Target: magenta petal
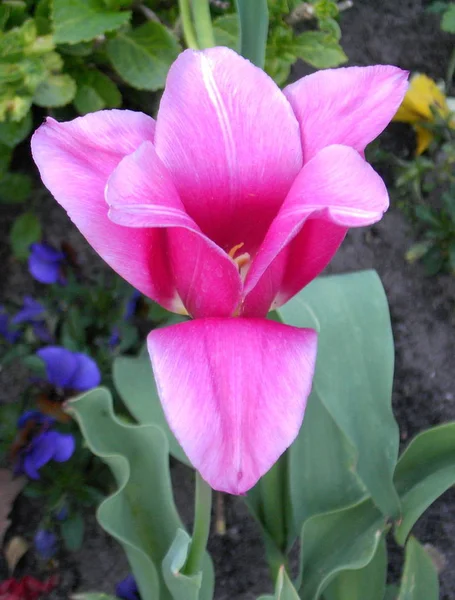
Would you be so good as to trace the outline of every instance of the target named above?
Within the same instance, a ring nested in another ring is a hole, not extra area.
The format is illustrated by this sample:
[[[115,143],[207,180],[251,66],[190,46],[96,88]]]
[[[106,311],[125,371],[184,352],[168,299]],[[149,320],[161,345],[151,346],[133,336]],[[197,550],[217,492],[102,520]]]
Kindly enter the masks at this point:
[[[280,290],[273,306],[281,305],[317,276],[332,258],[344,237],[348,227],[366,226],[380,220],[389,203],[387,190],[382,180],[369,164],[353,149],[345,146],[334,145],[325,148],[306,164],[296,179],[292,188],[255,258],[245,281],[245,295],[249,294],[260,281],[275,260],[280,261],[282,272]],[[286,263],[282,259],[283,252],[287,253]],[[251,307],[247,314],[254,314]]]
[[[128,227],[157,228],[165,229],[166,248],[171,272],[180,298],[188,313],[194,317],[219,316],[231,316],[240,300],[241,290],[241,282],[237,267],[225,252],[203,234],[198,226],[186,212],[168,172],[156,154],[153,144],[145,142],[137,151],[123,159],[108,181],[106,192],[106,201],[110,205],[109,216],[114,222]]]
[[[300,428],[308,396],[310,392],[316,357],[317,335],[313,330],[295,328],[264,319],[249,319],[239,318],[223,319],[213,318],[197,320],[153,331],[148,335],[148,346],[159,393],[169,425],[194,466],[214,489],[234,494],[243,494],[255,484],[294,440]]]
[[[288,102],[278,87],[265,73],[228,48],[213,48],[202,51],[185,50],[170,69],[158,113],[155,144],[158,154],[170,173],[187,211],[204,233],[226,251],[239,244],[244,243],[243,251],[252,252],[259,245],[302,165],[302,158],[298,123]]]
[[[114,224],[108,218],[108,208],[104,200],[104,190],[107,180],[122,158],[131,153],[145,140],[153,140],[155,128],[154,120],[141,113],[124,110],[110,110],[89,114],[69,122],[59,123],[49,118],[35,133],[32,139],[33,156],[45,185],[65,209],[72,220],[93,247],[113,269],[142,292],[156,300],[170,310],[174,310],[176,294],[165,253],[162,247],[163,237],[162,232],[143,229],[132,231]]]
[[[339,144],[350,146],[362,152],[368,144],[380,134],[392,119],[401,103],[408,87],[407,78],[409,73],[393,66],[380,65],[368,67],[353,67],[323,70],[305,77],[285,88],[284,93],[291,104],[300,124],[304,161],[308,161],[325,146]]]

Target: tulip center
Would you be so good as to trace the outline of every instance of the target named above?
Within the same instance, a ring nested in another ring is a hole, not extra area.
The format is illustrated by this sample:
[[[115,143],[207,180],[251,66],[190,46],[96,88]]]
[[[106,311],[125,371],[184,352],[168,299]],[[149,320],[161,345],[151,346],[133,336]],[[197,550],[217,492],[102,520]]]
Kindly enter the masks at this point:
[[[242,281],[244,281],[249,268],[251,262],[251,258],[250,253],[244,252],[236,256],[237,252],[244,246],[243,242],[232,247],[228,254],[229,256],[234,262],[237,265]]]

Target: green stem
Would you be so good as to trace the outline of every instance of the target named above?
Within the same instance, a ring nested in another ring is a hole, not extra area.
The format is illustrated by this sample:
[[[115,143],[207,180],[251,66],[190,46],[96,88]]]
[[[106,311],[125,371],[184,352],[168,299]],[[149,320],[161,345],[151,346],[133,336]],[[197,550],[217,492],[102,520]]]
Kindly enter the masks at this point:
[[[263,508],[263,518],[265,527],[273,539],[275,544],[281,551],[285,550],[286,542],[285,503],[284,496],[286,492],[286,480],[287,458],[285,453],[272,467],[261,480]]]
[[[194,27],[192,22],[190,4],[189,0],[179,0],[179,9],[183,31],[185,41],[188,48],[199,49],[199,45],[198,44]]]
[[[452,50],[446,72],[445,88],[445,92],[446,96],[449,95],[452,84],[453,77],[455,70],[455,48]]]
[[[199,572],[202,567],[202,563],[210,531],[211,515],[212,493],[211,487],[203,480],[198,471],[196,471],[195,492],[195,514],[192,540],[186,563],[183,570],[186,575],[193,575]]]
[[[216,44],[213,32],[209,1],[207,0],[192,0],[192,7],[194,24],[200,49],[207,48],[216,46]]]

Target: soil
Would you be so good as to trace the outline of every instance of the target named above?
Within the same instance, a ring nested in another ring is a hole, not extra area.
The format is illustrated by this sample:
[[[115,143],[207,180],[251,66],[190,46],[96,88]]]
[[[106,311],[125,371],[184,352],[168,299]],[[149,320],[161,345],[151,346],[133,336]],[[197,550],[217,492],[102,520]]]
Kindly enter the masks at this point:
[[[409,224],[393,205],[382,221],[371,229],[351,231],[328,270],[332,273],[375,268],[381,277],[389,299],[396,346],[396,365],[393,404],[404,444],[419,431],[436,424],[455,419],[455,382],[453,364],[455,353],[455,278],[445,275],[428,278],[420,264],[407,264],[403,256],[413,240]],[[425,72],[434,77],[443,77],[454,39],[440,32],[438,18],[423,11],[428,2],[417,0],[362,0],[357,0],[353,7],[342,15],[343,46],[352,64],[392,63],[413,71]],[[215,564],[217,580],[215,600],[254,600],[260,593],[271,592],[259,529],[240,498],[226,497],[227,534],[223,537],[212,536],[208,547]],[[68,600],[71,591],[97,590],[113,593],[115,583],[128,573],[128,567],[120,546],[99,528],[91,514],[83,549],[70,555],[64,553],[58,557],[61,585],[49,598],[56,600]],[[432,544],[443,556],[447,565],[441,574],[441,600],[455,600],[455,490],[449,490],[425,514],[414,530],[421,542]],[[94,269],[102,268],[100,261],[87,246],[63,213],[51,199],[44,197],[40,203],[47,240],[56,242],[64,236],[81,249],[86,262]],[[192,509],[192,475],[183,465],[172,464],[176,501],[185,523],[190,525]],[[3,276],[5,284],[0,296],[21,297],[30,284],[24,270],[6,256],[4,247],[0,247],[1,258],[6,268]],[[20,498],[16,503],[10,535],[19,533],[30,537],[37,509],[28,499]],[[409,131],[392,126],[383,139],[403,155],[409,152]],[[16,393],[22,377],[21,371],[0,374],[0,385],[6,401]],[[390,581],[396,580],[401,569],[402,558],[400,549],[390,547]],[[18,567],[18,575],[39,572],[40,567],[29,559]],[[0,231],[5,239],[14,211],[5,212],[0,220]],[[310,71],[304,64],[296,64],[292,77],[297,78]]]

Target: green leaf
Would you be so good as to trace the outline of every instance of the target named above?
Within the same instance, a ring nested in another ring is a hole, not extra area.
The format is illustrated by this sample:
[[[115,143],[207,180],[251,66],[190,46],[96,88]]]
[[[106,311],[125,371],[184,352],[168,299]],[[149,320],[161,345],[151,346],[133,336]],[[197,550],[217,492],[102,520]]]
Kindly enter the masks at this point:
[[[120,12],[107,10],[102,0],[53,0],[52,7],[52,18],[54,25],[54,39],[56,43],[63,43],[74,44],[85,41],[89,41],[107,32],[115,30],[128,23],[131,17],[131,11]]]
[[[162,564],[163,577],[172,595],[173,600],[199,600],[199,596],[202,580],[202,573],[190,576],[182,574],[182,570],[186,562],[191,541],[190,537],[183,529],[178,529],[176,536]]]
[[[295,37],[295,44],[294,48],[296,57],[319,69],[334,67],[346,62],[348,58],[336,39],[324,32],[320,31],[307,31]]]
[[[32,191],[32,178],[24,173],[10,172],[6,172],[0,178],[0,204],[4,203],[9,204],[19,204],[25,202],[29,197]]]
[[[76,108],[80,114],[85,114],[106,108],[116,108],[122,105],[122,97],[117,87],[108,76],[95,69],[86,69],[88,70],[78,72],[73,75],[76,80],[78,87],[74,102]]]
[[[274,600],[300,600],[296,590],[293,585],[284,567],[281,567],[277,579]]]
[[[256,0],[254,3],[249,0],[236,0],[236,5],[240,23],[240,53],[258,67],[264,68],[267,41],[269,20],[267,0]]]
[[[106,48],[107,54],[115,69],[126,82],[137,89],[155,91],[163,88],[169,68],[179,54],[180,47],[176,39],[167,28],[159,23],[151,21],[128,32],[120,32],[108,42]]]
[[[392,481],[398,453],[399,440],[398,428],[392,413],[391,401],[394,361],[394,347],[387,301],[381,282],[374,270],[350,274],[318,278],[278,311],[284,323],[298,327],[312,327],[319,332],[318,353],[313,391],[348,441],[348,446],[339,440],[335,443],[342,449],[341,462],[352,460],[349,444],[355,450],[355,473],[361,480],[382,512],[389,517],[400,513],[400,503]],[[319,500],[324,506],[323,492],[317,483],[319,457],[312,451],[306,461],[307,468],[312,456],[315,462],[313,472],[316,489],[321,490]],[[289,478],[299,478],[303,485],[303,475],[297,455]],[[300,491],[296,498],[292,497],[292,503],[296,508],[309,493]],[[356,481],[350,478],[351,494],[355,496]],[[311,429],[311,421],[305,417],[303,428]],[[296,512],[297,521],[305,516],[299,507]],[[324,458],[325,468],[329,469],[328,459]],[[331,439],[324,439],[329,448]]]
[[[446,32],[451,33],[455,33],[455,3],[450,3],[443,15],[441,21],[441,29]]]
[[[405,541],[416,521],[435,500],[455,483],[455,422],[453,422],[429,429],[417,435],[410,443],[400,458],[397,465],[394,478],[396,488],[400,496],[402,505],[402,516],[395,528],[395,538],[399,544],[404,545]]]
[[[386,587],[385,595],[384,596],[384,600],[397,600],[399,589],[396,585],[390,585]]]
[[[386,579],[387,577],[387,552],[385,539],[383,536],[379,543],[375,554],[371,561],[363,568],[355,570],[347,570],[340,573],[333,581],[324,592],[324,600],[384,600]]]
[[[240,29],[239,20],[237,14],[227,14],[219,17],[213,21],[213,31],[217,45],[229,47],[238,52],[240,51],[240,42],[239,38],[240,34]]]
[[[71,600],[118,600],[118,597],[109,595],[102,593],[91,592],[87,593],[77,594],[71,596]]]
[[[315,516],[307,520],[302,528],[301,545],[301,571],[299,577],[300,586],[299,593],[301,600],[318,600],[324,590],[337,574],[343,571],[353,569],[360,569],[369,564],[374,557],[386,526],[386,520],[369,499],[360,503],[338,511]]]
[[[439,596],[439,586],[437,572],[430,557],[421,544],[412,536],[406,546],[404,571],[397,600],[438,600]]]
[[[60,523],[60,530],[66,549],[70,551],[76,551],[81,548],[83,540],[85,527],[84,520],[81,513],[76,512]]]
[[[27,258],[29,253],[29,248],[31,244],[40,240],[41,236],[41,226],[36,214],[29,212],[21,214],[14,222],[10,234],[10,241],[13,253],[15,257],[21,260]]]
[[[31,113],[28,113],[22,121],[14,122],[0,122],[0,143],[12,148],[16,146],[28,136],[32,128],[32,120]]]
[[[36,88],[33,100],[36,105],[43,107],[60,107],[65,105],[72,101],[75,96],[77,88],[74,79],[67,74],[62,74],[60,75],[51,75]]]
[[[449,246],[449,266],[452,272],[455,273],[455,241],[452,241],[450,245]]]
[[[191,467],[191,465],[183,450],[175,438],[168,425],[165,417],[157,391],[149,356],[146,350],[136,358],[128,357],[118,357],[113,364],[113,381],[117,390],[128,409],[140,424],[153,424],[159,427],[165,434],[169,444],[170,453],[176,458]]]
[[[97,512],[97,518],[102,527],[122,544],[132,568],[143,600],[172,600],[172,595],[165,584],[161,569],[161,565],[179,529],[183,529],[173,499],[169,468],[168,444],[165,436],[159,428],[153,425],[135,426],[121,421],[113,414],[112,397],[106,388],[97,388],[69,402],[68,410],[77,420],[87,444],[93,453],[107,463],[114,475],[119,489],[102,503]],[[203,572],[200,600],[210,600],[213,595],[213,569],[210,559],[206,554]]]

